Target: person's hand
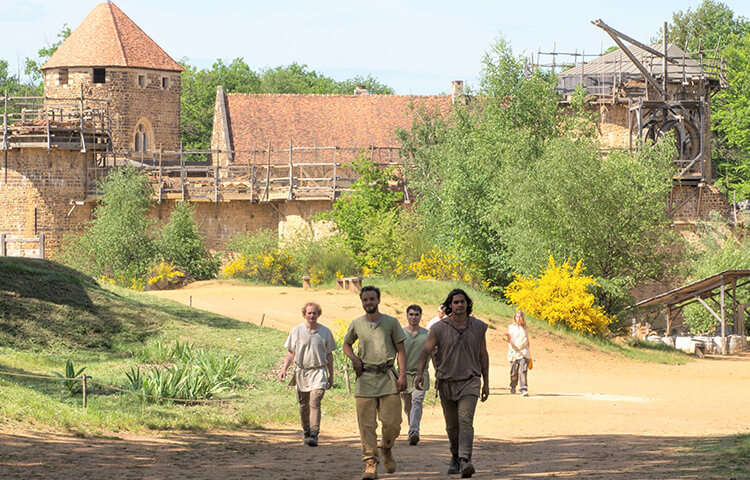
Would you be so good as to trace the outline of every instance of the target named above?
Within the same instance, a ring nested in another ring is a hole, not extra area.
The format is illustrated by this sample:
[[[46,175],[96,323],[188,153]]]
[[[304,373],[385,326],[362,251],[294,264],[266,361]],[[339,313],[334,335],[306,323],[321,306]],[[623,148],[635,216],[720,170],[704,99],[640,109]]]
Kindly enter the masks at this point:
[[[287,374],[287,370],[283,368],[279,374],[279,380],[283,380],[282,381],[286,378]]]
[[[362,362],[359,358],[355,356],[352,360],[352,366],[355,372],[356,376],[357,377],[362,376],[361,375],[363,371],[363,366]]]
[[[481,392],[481,402],[485,402],[488,398],[490,394],[490,388],[487,382],[486,381],[483,385]]]
[[[406,390],[407,386],[407,381],[405,373],[400,375],[399,376],[397,382],[397,391],[400,392]]]
[[[331,376],[328,378],[327,389],[329,389],[333,388],[333,383],[334,381],[333,376]]]
[[[422,376],[417,376],[415,379],[415,388],[418,390],[423,390],[424,388],[424,377]]]

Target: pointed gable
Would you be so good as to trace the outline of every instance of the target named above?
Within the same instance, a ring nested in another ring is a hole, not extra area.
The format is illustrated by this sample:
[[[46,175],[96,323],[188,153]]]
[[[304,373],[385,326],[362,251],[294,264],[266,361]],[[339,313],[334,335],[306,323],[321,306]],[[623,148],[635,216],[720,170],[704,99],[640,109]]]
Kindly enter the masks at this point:
[[[176,62],[112,2],[104,2],[97,5],[42,67],[42,70],[63,67],[125,67],[172,71],[183,71],[184,69]]]

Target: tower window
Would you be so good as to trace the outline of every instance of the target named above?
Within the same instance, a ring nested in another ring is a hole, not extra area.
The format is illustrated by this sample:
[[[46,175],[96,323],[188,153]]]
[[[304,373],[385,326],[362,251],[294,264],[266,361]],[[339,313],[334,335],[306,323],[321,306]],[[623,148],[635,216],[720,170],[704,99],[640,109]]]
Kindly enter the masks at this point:
[[[69,77],[68,73],[69,73],[68,69],[60,69],[58,72],[58,84],[61,85],[67,85],[69,82]]]
[[[145,127],[143,124],[139,124],[136,130],[135,139],[135,151],[140,152],[147,152],[149,145],[149,141],[147,132]]]
[[[168,89],[169,87],[169,78],[165,76],[161,78],[162,89]]]
[[[144,74],[139,74],[137,80],[138,87],[145,88],[146,84],[146,75]]]
[[[93,83],[105,83],[106,75],[106,70],[103,68],[94,68],[93,71]]]

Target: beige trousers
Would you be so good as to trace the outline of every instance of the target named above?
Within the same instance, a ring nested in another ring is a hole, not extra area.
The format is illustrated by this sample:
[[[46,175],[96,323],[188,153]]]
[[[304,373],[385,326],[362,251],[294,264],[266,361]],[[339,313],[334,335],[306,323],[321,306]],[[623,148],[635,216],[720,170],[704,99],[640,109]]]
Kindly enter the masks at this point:
[[[377,418],[382,423],[381,448],[392,448],[400,432],[401,418],[401,401],[399,393],[377,397],[356,397],[357,418],[359,427],[362,447],[362,458],[365,462],[371,459],[379,462],[379,455],[377,441]]]

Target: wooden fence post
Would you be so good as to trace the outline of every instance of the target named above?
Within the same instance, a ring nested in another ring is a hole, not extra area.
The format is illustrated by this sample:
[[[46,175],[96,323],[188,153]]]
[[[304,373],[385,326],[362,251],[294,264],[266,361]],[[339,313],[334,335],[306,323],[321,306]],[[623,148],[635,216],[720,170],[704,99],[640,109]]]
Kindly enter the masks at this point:
[[[45,233],[41,232],[38,237],[39,239],[39,258],[44,259],[45,259]]]
[[[6,256],[7,254],[6,241],[6,234],[2,233],[4,234],[0,234],[0,256]]]
[[[82,380],[82,397],[83,409],[87,408],[87,375],[83,373]]]

